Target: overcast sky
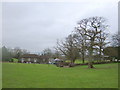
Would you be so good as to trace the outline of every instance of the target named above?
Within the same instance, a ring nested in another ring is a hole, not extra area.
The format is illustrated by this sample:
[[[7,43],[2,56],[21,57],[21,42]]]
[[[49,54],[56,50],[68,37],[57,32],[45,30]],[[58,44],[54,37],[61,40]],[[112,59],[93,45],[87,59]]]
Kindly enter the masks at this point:
[[[56,40],[58,39],[62,39],[66,37],[73,31],[76,24],[79,20],[93,16],[101,16],[106,18],[107,20],[107,22],[106,22],[109,26],[109,31],[107,32],[113,33],[117,32],[118,28],[118,2],[117,4],[116,0],[111,0],[111,2],[104,2],[104,0],[101,0],[101,2],[84,2],[84,0],[83,1],[83,2],[57,2],[36,2],[38,3],[30,2],[6,2],[2,4],[3,26],[3,40],[2,44],[8,47],[12,47],[11,48],[15,47],[19,47],[23,49],[27,49],[29,51],[33,53],[37,53],[42,51],[44,49],[49,47],[50,48],[54,47],[56,44]]]

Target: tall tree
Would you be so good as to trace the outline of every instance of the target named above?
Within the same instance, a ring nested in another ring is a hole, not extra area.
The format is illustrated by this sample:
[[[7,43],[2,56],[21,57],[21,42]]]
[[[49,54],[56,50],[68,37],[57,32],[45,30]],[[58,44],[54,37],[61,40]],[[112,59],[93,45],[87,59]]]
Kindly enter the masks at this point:
[[[3,46],[2,49],[2,60],[5,61],[10,61],[10,60],[12,57],[12,52],[9,51],[7,47]]]
[[[76,28],[76,32],[83,32],[79,34],[83,37],[85,37],[88,51],[89,51],[89,61],[88,66],[89,68],[93,68],[93,62],[92,64],[93,60],[94,51],[97,49],[94,47],[99,46],[100,46],[100,40],[98,43],[98,39],[102,38],[100,39],[104,38],[101,36],[102,32],[104,32],[105,28],[106,30],[107,25],[105,23],[105,19],[102,17],[89,17],[91,18],[84,19],[80,21],[77,23],[78,25]]]

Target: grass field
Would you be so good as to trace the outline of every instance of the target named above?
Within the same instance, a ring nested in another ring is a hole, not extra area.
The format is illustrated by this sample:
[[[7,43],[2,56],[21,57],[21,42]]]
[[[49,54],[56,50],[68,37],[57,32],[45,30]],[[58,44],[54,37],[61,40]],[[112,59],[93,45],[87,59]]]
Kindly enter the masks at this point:
[[[12,63],[3,63],[3,71],[2,76],[3,74],[3,80],[2,82],[3,88],[118,88],[118,65],[117,63],[109,64],[94,65],[95,67],[95,69],[88,69],[87,66],[78,66],[71,68],[60,68],[53,65],[37,64],[30,64]]]

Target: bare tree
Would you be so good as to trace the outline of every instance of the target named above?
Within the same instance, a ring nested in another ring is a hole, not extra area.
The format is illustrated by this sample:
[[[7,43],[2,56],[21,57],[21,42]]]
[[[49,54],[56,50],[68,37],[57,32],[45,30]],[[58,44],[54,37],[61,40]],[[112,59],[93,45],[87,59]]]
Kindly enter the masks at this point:
[[[54,48],[55,50],[53,54],[53,58],[56,59],[54,58],[64,59],[62,56],[62,55],[56,48],[55,46]]]
[[[31,53],[29,52],[25,49],[21,49],[20,47],[15,47],[14,49],[10,49],[10,50],[12,53],[14,57],[15,58],[19,59],[21,55],[27,54]]]
[[[81,53],[79,53],[82,59],[83,64],[85,61],[85,56],[86,52],[85,54],[86,50],[86,39],[84,35],[83,36],[83,32],[76,32],[76,34],[74,34],[74,39],[76,43],[75,43],[78,49],[78,51]]]
[[[102,17],[91,17],[87,19],[84,19],[80,21],[77,23],[78,25],[76,28],[76,32],[78,32],[80,36],[84,37],[86,40],[87,50],[88,48],[89,54],[89,61],[88,66],[89,68],[93,68],[93,62],[92,64],[93,60],[94,50],[96,49],[96,45],[97,46],[102,46],[102,44],[100,45],[100,40],[102,40],[102,38],[103,38],[101,34],[102,34],[103,31],[104,33],[105,28],[106,30],[107,25],[105,25],[105,19]],[[98,39],[100,39],[99,41],[98,43]],[[105,37],[104,39],[106,39]]]
[[[79,53],[76,45],[74,39],[73,35],[69,35],[65,40],[63,43],[63,41],[59,41],[58,40],[56,49],[60,51],[62,54],[66,56],[66,58],[70,60],[71,62],[71,66],[73,66],[75,61],[79,56]]]
[[[14,55],[14,57],[18,59],[22,54],[22,49],[18,48],[20,47],[16,47],[13,49]]]
[[[111,42],[113,43],[111,43],[113,47],[116,47],[120,46],[120,35],[118,33],[114,33],[116,34],[112,35],[112,39]]]
[[[49,48],[47,48],[43,50],[43,54],[49,56],[50,59],[52,56],[52,50]]]
[[[96,41],[98,44],[96,48],[98,49],[96,49],[98,53],[98,58],[100,62],[103,58],[103,51],[105,47],[109,42],[106,41],[106,39],[108,35],[109,34],[102,31],[103,32],[99,33],[99,35],[97,37],[97,41]]]
[[[41,56],[44,57],[42,59],[46,60],[44,62],[48,63],[50,58],[52,58],[53,54],[52,50],[49,48],[45,48],[47,49],[44,49]]]
[[[119,60],[120,60],[120,56],[119,58],[120,52],[120,33],[118,32],[116,32],[116,33],[112,35],[112,38],[111,43],[112,47],[114,50],[115,51],[116,49],[117,54],[116,52],[116,57],[113,53],[114,57],[115,57]]]

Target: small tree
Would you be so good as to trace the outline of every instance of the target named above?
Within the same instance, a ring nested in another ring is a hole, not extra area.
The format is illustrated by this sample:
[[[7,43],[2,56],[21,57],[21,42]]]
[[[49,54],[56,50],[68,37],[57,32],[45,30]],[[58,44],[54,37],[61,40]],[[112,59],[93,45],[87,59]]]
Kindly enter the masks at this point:
[[[115,51],[117,52],[111,55],[114,55],[119,61],[120,59],[120,55],[119,57],[120,51],[120,36],[119,32],[117,33],[116,31],[116,33],[112,35],[111,45],[113,46],[111,46],[114,52]]]
[[[43,60],[43,62],[48,63],[50,58],[52,58],[53,54],[51,49],[49,48],[45,48],[47,49],[44,49],[41,56]]]
[[[70,35],[65,39],[64,43],[62,40],[61,42],[59,41],[58,40],[56,49],[60,51],[62,54],[66,56],[66,58],[70,60],[71,62],[72,67],[73,66],[75,61],[79,56],[79,52],[77,47],[75,43],[73,35]]]
[[[118,33],[114,33],[116,34],[112,35],[112,38],[111,43],[113,47],[117,47],[120,46],[120,35]]]
[[[22,54],[22,50],[18,47],[15,47],[13,50],[14,54],[14,58],[19,59],[19,58]]]
[[[75,43],[78,49],[78,51],[81,53],[79,53],[82,59],[83,63],[85,62],[85,58],[86,52],[85,54],[86,50],[86,39],[83,34],[84,33],[80,32],[78,33],[77,31],[75,35],[74,33],[74,38],[76,43]]]
[[[118,48],[119,47],[114,47],[108,46],[110,47],[106,47],[103,52],[105,55],[109,56],[109,59],[110,57],[112,62],[112,58],[114,58],[119,59]]]

